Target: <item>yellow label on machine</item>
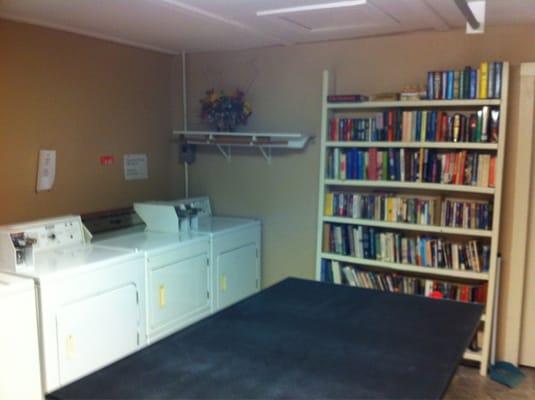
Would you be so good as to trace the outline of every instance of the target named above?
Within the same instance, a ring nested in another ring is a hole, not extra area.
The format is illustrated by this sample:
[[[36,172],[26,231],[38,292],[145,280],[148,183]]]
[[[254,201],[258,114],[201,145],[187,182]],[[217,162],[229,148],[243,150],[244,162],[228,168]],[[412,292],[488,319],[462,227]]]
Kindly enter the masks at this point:
[[[74,336],[71,334],[69,334],[66,338],[66,351],[67,359],[71,360],[74,358],[75,354],[75,343]]]
[[[227,280],[226,275],[222,274],[220,280],[220,289],[222,292],[226,291],[227,287]]]
[[[164,308],[166,304],[166,292],[165,285],[161,284],[159,288],[159,304],[160,308]]]

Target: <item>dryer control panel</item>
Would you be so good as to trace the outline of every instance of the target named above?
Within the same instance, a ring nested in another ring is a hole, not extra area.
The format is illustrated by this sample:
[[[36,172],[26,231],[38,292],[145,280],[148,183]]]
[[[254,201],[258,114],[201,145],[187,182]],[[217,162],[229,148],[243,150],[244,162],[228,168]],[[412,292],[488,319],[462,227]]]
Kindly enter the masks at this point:
[[[20,272],[34,268],[34,256],[38,252],[86,243],[89,237],[83,225],[79,216],[67,216],[65,217],[43,220],[27,223],[16,224],[0,227],[0,269],[16,272]]]
[[[212,212],[211,207],[210,200],[208,196],[198,197],[188,198],[176,200],[161,202],[162,203],[175,206],[186,205],[189,207],[197,210],[197,217],[203,217],[212,216]]]

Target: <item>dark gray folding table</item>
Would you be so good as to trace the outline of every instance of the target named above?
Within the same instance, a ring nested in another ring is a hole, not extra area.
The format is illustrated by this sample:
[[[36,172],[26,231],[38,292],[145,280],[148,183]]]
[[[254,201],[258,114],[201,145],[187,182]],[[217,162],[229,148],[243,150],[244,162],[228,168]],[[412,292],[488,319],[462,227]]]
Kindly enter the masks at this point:
[[[196,398],[253,399],[290,398],[294,399],[335,398],[434,399],[443,395],[478,325],[483,309],[481,305],[375,291],[289,278],[241,302],[105,368],[48,395],[47,399],[189,399]]]

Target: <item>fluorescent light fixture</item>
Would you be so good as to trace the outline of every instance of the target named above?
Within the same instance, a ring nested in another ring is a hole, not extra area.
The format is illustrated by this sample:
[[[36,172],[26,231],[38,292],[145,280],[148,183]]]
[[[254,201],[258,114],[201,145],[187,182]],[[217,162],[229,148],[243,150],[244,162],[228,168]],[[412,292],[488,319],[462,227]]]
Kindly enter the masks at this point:
[[[345,1],[339,1],[326,3],[312,4],[308,5],[291,7],[258,11],[256,13],[257,16],[265,16],[279,14],[283,14],[294,13],[298,12],[319,10],[330,9],[355,6],[362,5],[366,4],[367,0],[349,0]]]

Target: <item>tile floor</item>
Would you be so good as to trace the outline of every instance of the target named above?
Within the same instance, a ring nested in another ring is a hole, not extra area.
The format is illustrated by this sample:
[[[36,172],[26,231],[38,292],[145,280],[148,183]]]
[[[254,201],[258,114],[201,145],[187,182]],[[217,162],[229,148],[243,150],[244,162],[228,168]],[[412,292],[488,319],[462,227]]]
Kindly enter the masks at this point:
[[[491,380],[487,377],[483,377],[479,375],[479,369],[465,366],[460,366],[449,387],[444,399],[447,400],[481,399],[506,400],[535,399],[535,368],[523,368],[522,371],[527,375],[521,385],[514,389],[510,389],[498,383]]]

